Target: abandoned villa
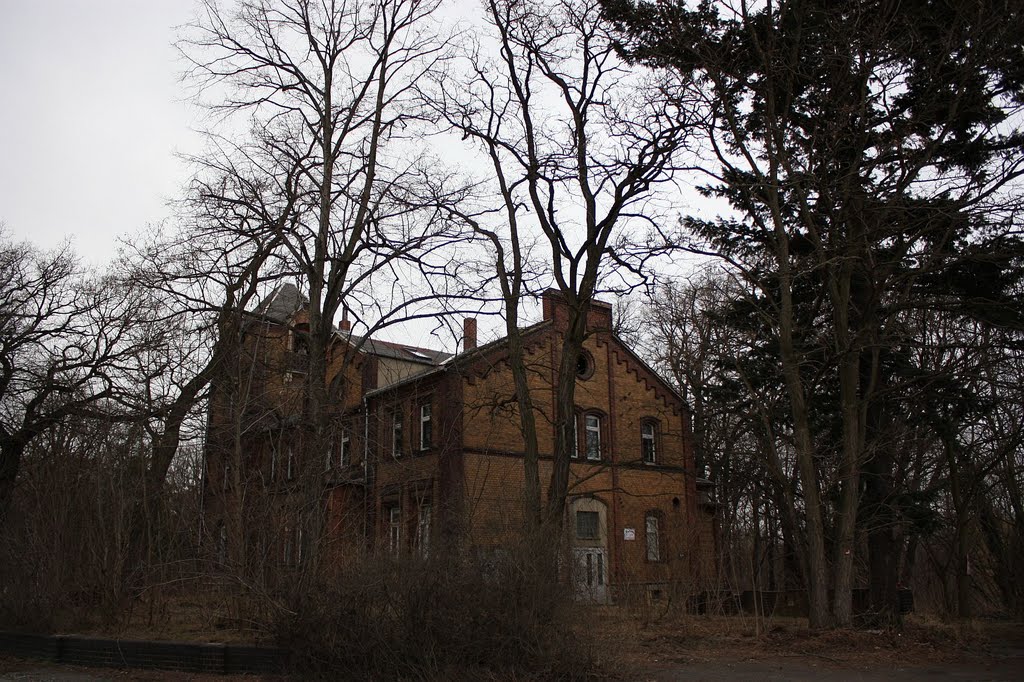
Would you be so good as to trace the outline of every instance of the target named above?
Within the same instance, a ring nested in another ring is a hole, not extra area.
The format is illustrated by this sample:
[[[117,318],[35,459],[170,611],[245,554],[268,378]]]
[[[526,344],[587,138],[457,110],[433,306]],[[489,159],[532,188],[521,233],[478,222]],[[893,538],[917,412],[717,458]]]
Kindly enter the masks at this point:
[[[455,543],[465,551],[495,552],[523,530],[523,443],[505,339],[478,346],[475,319],[465,318],[460,353],[452,354],[355,336],[343,319],[328,350],[327,383],[344,387],[330,406],[332,433],[319,435],[316,460],[300,444],[309,437],[300,426],[305,366],[306,301],[294,285],[281,285],[262,302],[244,325],[235,381],[214,384],[208,423],[204,496],[206,526],[223,556],[245,551],[287,567],[301,565],[314,537],[334,560],[369,552],[427,556],[440,542]],[[578,599],[610,603],[629,593],[657,599],[667,590],[697,591],[699,582],[710,578],[714,561],[714,508],[709,499],[710,484],[695,472],[689,411],[683,398],[622,342],[612,330],[612,306],[597,301],[591,306],[585,350],[577,368],[575,445],[565,520],[567,555],[572,561],[571,581]],[[548,291],[542,298],[543,320],[521,330],[537,419],[541,482],[549,477],[555,438],[553,412],[559,335],[567,323],[567,311],[558,292]],[[254,523],[274,528],[256,548],[249,538]],[[257,489],[268,502],[258,509],[242,499]],[[317,526],[302,520],[315,507]]]

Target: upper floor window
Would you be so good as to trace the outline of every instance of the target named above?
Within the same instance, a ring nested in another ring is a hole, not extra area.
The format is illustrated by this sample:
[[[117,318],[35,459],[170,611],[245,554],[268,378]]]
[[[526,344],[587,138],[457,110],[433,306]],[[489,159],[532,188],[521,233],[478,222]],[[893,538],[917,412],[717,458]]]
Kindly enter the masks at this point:
[[[403,425],[402,414],[397,408],[392,414],[392,422],[391,426],[392,436],[392,455],[397,458],[401,456],[403,448]]]
[[[419,419],[420,423],[419,446],[421,450],[428,450],[432,445],[432,405],[429,403],[425,403],[420,406]]]
[[[579,379],[585,380],[589,379],[593,376],[595,365],[593,356],[587,351],[581,348],[576,364],[576,374]]]
[[[584,414],[585,447],[586,457],[589,460],[601,460],[601,418],[595,414]]]
[[[286,477],[290,481],[294,476],[294,453],[292,447],[288,445],[287,452]]]
[[[657,460],[657,423],[652,420],[646,420],[641,423],[641,447],[642,461],[647,464],[654,464]]]
[[[388,524],[388,544],[389,550],[393,553],[397,553],[400,551],[401,533],[401,509],[397,504],[388,508],[387,514]]]

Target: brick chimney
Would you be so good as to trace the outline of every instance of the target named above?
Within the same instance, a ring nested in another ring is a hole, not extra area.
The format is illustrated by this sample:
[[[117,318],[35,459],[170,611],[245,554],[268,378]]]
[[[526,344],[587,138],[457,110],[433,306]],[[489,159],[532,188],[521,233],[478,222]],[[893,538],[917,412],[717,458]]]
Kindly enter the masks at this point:
[[[343,312],[343,316],[339,327],[341,332],[351,332],[351,323],[347,316],[347,312]]]
[[[468,351],[477,348],[477,319],[468,317],[464,318],[463,351]]]
[[[556,328],[565,328],[568,323],[568,305],[563,294],[556,289],[551,288],[546,290],[542,295],[542,320],[553,320]],[[612,329],[612,305],[595,299],[591,301],[588,316],[588,327],[591,331],[608,330]]]

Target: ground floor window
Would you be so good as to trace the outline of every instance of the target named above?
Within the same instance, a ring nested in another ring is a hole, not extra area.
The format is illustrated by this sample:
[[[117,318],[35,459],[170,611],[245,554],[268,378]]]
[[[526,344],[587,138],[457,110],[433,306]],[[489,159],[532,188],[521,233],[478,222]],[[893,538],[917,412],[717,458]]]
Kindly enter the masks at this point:
[[[649,512],[645,517],[646,555],[648,561],[660,561],[662,552],[661,549],[661,540],[660,515],[655,512]]]
[[[401,512],[400,507],[396,505],[387,509],[388,531],[388,544],[389,550],[393,553],[398,553],[400,549],[401,535]]]
[[[424,557],[429,556],[430,544],[432,505],[429,502],[419,505],[418,512],[416,535],[416,547],[419,554]]]

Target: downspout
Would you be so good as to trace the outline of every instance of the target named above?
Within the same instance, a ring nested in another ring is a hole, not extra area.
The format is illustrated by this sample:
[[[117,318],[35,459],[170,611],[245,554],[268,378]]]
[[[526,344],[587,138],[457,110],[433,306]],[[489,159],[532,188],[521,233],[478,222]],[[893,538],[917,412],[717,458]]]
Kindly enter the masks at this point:
[[[364,494],[369,496],[370,492],[368,473],[369,469],[369,421],[368,396],[364,393],[362,399],[364,411],[364,434],[363,443],[364,447],[363,468],[364,476],[363,481]],[[368,532],[369,514],[367,509],[364,513],[364,538],[368,538]],[[364,498],[364,504],[369,503]]]

